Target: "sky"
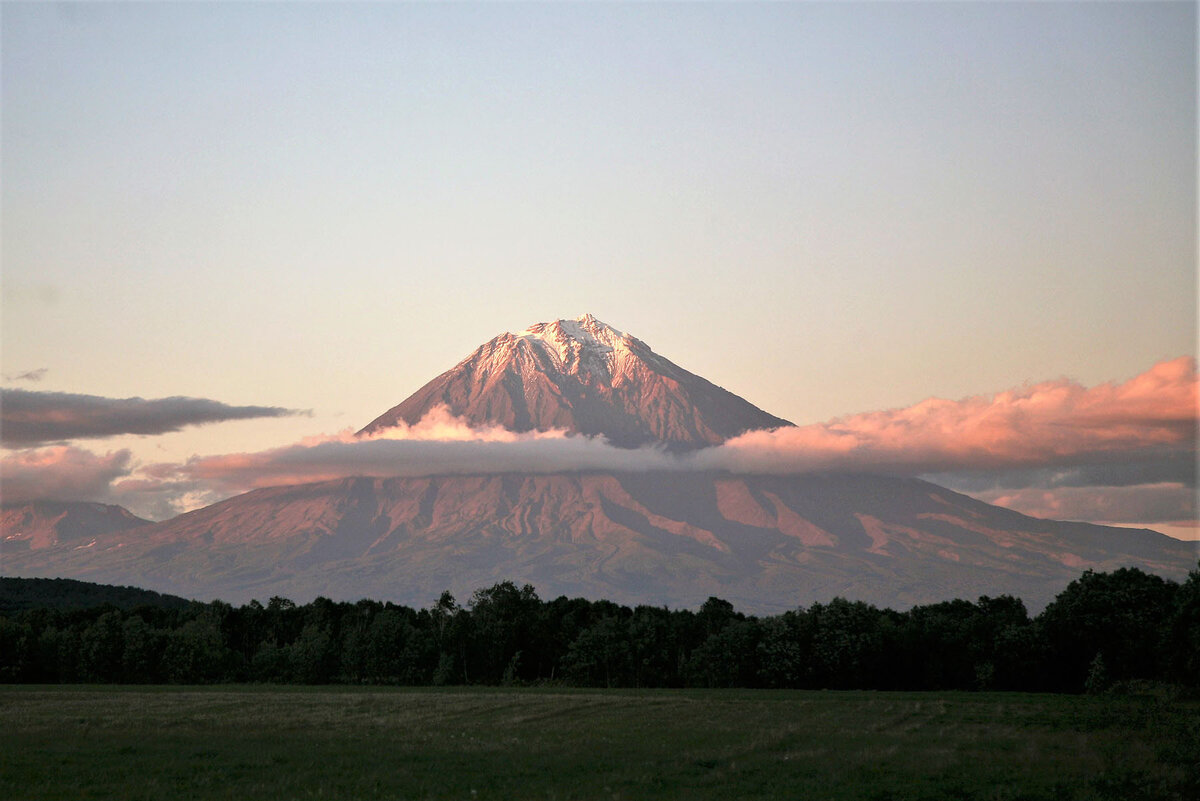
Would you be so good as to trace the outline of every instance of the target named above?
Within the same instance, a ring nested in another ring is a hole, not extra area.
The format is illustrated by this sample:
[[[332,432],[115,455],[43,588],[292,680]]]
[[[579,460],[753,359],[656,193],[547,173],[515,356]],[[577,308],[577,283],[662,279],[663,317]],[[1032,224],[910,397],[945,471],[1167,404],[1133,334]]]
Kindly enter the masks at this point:
[[[460,3],[3,3],[0,7],[0,346],[6,410],[41,405],[82,425],[56,434],[4,423],[7,498],[51,485],[160,517],[235,489],[204,482],[192,466],[242,453],[250,463],[361,427],[496,334],[586,312],[643,340],[661,354],[811,433],[852,430],[864,460],[890,452],[895,420],[907,431],[932,397],[952,404],[919,419],[975,443],[972,411],[1050,396],[1074,398],[1040,421],[1071,427],[1082,402],[1104,405],[1136,434],[1119,448],[1097,445],[1096,424],[1063,455],[947,463],[944,440],[915,471],[1024,511],[1145,525],[1187,537],[1195,511],[1195,366],[1197,301],[1197,11],[1194,3]],[[1190,409],[1190,424],[1135,417],[1134,388],[1169,385],[1165,407]],[[1101,465],[1125,464],[1121,478],[1096,478]],[[1007,431],[1042,437],[1050,429],[1013,425]],[[134,493],[154,483],[153,501]]]

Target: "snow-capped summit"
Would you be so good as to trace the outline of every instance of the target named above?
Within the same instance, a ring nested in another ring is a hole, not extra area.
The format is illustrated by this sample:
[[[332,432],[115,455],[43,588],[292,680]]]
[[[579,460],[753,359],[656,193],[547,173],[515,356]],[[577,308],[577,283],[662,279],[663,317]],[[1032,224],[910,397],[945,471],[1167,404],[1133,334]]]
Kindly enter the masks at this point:
[[[628,377],[625,372],[630,363],[629,356],[637,351],[652,353],[643,343],[587,313],[573,320],[562,319],[547,323],[538,323],[513,336],[514,341],[521,340],[529,343],[551,357],[561,371],[571,374],[586,372],[595,374],[598,379],[618,383]]]
[[[536,323],[515,336],[519,338],[542,342],[559,352],[561,358],[565,361],[568,350],[584,349],[597,353],[607,353],[619,348],[627,348],[627,335],[599,320],[590,314],[585,314],[580,317],[570,320],[563,319],[547,323]]]
[[[453,414],[475,424],[498,424],[515,431],[563,429],[570,433],[605,436],[614,444],[631,447],[658,442],[682,450],[718,443],[745,431],[791,425],[786,420],[770,415],[741,398],[668,361],[638,339],[587,314],[577,318],[538,323],[516,334],[505,333],[480,346],[466,359],[366,426],[359,434],[371,433],[403,423],[414,424],[435,406],[444,403]]]

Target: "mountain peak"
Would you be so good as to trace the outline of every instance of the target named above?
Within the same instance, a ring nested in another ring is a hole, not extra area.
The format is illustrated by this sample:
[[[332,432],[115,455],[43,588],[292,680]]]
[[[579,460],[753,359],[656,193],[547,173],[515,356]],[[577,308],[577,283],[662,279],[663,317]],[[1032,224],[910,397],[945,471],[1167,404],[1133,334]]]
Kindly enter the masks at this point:
[[[646,355],[653,352],[634,338],[587,313],[573,320],[563,319],[535,324],[516,335],[511,335],[513,343],[524,342],[552,359],[556,368],[571,374],[585,373],[608,383],[619,382],[625,375],[625,363],[636,350]]]
[[[608,347],[627,338],[625,333],[589,314],[585,314],[574,319],[560,319],[549,322],[541,322],[530,326],[515,336],[524,337],[546,338],[547,334],[569,338],[591,346]]]
[[[371,433],[405,423],[412,425],[439,404],[472,424],[500,425],[514,431],[562,429],[570,433],[605,436],[614,444],[632,447],[659,442],[674,448],[694,448],[718,443],[749,430],[791,425],[655,353],[648,345],[587,313],[577,318],[537,323],[518,333],[504,333],[478,347],[466,359],[366,426],[359,434]]]

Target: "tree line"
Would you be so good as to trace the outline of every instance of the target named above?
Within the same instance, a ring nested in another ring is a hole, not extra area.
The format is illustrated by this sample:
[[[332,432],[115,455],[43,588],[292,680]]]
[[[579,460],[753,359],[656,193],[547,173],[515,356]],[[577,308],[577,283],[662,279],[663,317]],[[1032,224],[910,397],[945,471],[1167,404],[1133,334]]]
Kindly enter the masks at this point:
[[[731,687],[914,690],[986,689],[1067,692],[1101,691],[1118,683],[1145,680],[1200,687],[1200,569],[1180,584],[1127,567],[1110,573],[1085,572],[1033,618],[1019,599],[1007,595],[923,605],[901,612],[840,598],[772,616],[742,615],[727,601],[712,597],[695,611],[562,597],[543,602],[532,587],[503,582],[475,592],[464,606],[447,592],[425,610],[368,600],[342,604],[322,597],[302,606],[278,597],[237,607],[223,602],[64,609],[43,607],[0,612],[0,682],[205,683],[239,682],[440,685],[557,684],[586,687]]]

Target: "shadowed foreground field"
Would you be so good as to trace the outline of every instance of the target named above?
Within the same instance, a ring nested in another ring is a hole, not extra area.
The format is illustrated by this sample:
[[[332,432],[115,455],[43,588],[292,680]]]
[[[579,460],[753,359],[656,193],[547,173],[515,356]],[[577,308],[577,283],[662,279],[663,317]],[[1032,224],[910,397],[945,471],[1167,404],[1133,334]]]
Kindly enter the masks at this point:
[[[902,693],[765,691],[584,691],[471,689],[427,690],[281,687],[151,688],[107,687],[0,687],[0,799],[298,799],[451,798],[474,799],[814,798],[827,799],[1186,799],[1200,796],[1200,703],[1139,696],[1089,697],[995,693]]]

